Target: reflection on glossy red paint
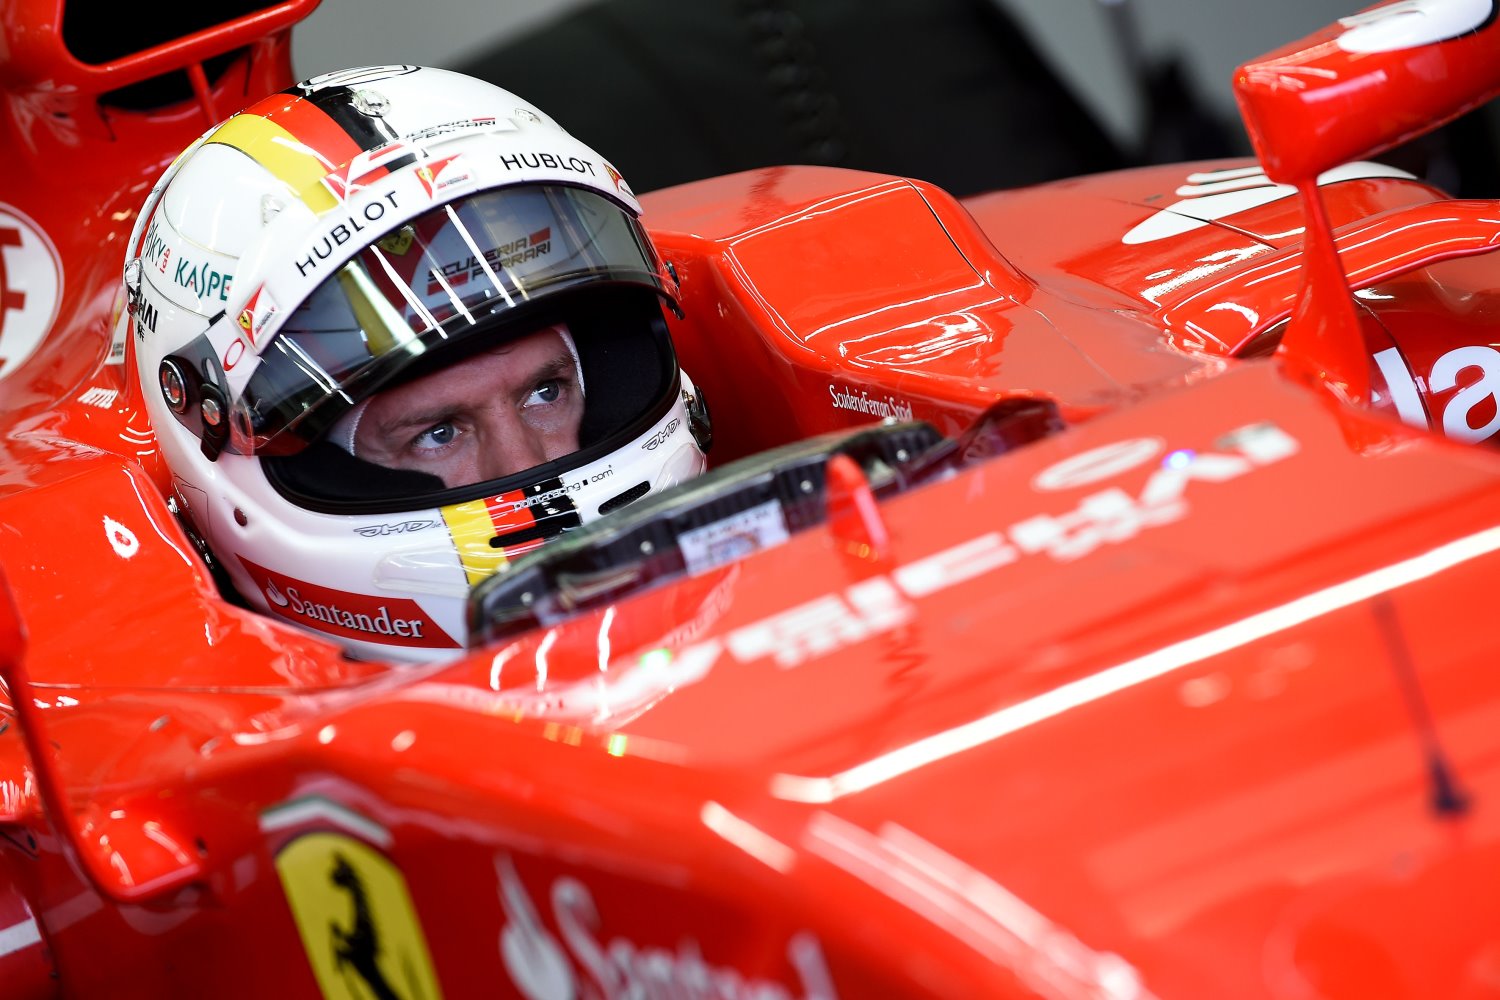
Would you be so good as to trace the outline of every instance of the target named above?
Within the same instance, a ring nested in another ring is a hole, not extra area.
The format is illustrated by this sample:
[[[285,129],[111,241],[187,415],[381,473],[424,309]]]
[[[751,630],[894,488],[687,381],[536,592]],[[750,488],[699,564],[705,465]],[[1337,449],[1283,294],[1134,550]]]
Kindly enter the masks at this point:
[[[1499,565],[1500,466],[1460,440],[1495,425],[1495,204],[1448,201],[1423,182],[1370,171],[1323,185],[1332,233],[1360,307],[1359,360],[1375,377],[1376,413],[1341,406],[1266,363],[1306,272],[1302,209],[1245,160],[1153,168],[959,200],[920,181],[822,168],[776,167],[650,194],[645,219],[680,278],[686,317],[671,324],[685,367],[714,404],[718,463],[822,432],[914,417],[956,434],[999,399],[1054,401],[1063,422],[878,504],[844,462],[835,466],[831,524],[435,667],[348,660],[326,639],[226,600],[176,521],[134,381],[119,276],[135,211],[158,172],[215,114],[291,82],[282,23],[312,6],[291,3],[113,70],[73,66],[56,51],[55,3],[6,5],[1,189],[0,358],[20,311],[57,296],[47,335],[0,369],[0,655],[8,682],[0,724],[0,979],[17,995],[322,995],[318,969],[395,977],[372,943],[423,940],[440,989],[531,996],[705,989],[779,996],[1417,997],[1486,995],[1500,951],[1496,906],[1500,678],[1489,597]],[[1272,179],[1303,180],[1490,83],[1498,28],[1438,48],[1434,73],[1387,117],[1379,101],[1334,115],[1265,96]],[[197,58],[272,31],[210,88],[158,114],[99,109],[92,98],[167,61]],[[1410,70],[1404,56],[1335,51],[1348,26],[1315,36],[1302,62],[1334,73],[1330,102],[1354,102],[1375,70]],[[58,293],[9,255],[34,235],[56,247]],[[1438,750],[1467,807],[1441,811],[1433,764]],[[1268,87],[1288,78],[1285,52],[1249,74]],[[1208,211],[1202,200],[1232,189],[1255,198]],[[345,844],[346,861],[292,848]]]

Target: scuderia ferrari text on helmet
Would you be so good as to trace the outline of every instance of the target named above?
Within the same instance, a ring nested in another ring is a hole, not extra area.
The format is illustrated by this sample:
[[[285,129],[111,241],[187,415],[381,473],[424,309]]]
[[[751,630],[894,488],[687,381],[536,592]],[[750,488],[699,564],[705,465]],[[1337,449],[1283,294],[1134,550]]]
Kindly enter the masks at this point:
[[[172,163],[142,207],[124,265],[134,366],[180,515],[231,585],[250,605],[333,638],[357,656],[429,660],[465,648],[465,601],[472,586],[558,534],[702,472],[705,460],[695,429],[705,426],[698,393],[676,362],[663,309],[677,311],[676,288],[639,220],[639,203],[619,171],[537,109],[509,92],[460,74],[412,66],[383,66],[322,75],[257,103],[210,130]]]

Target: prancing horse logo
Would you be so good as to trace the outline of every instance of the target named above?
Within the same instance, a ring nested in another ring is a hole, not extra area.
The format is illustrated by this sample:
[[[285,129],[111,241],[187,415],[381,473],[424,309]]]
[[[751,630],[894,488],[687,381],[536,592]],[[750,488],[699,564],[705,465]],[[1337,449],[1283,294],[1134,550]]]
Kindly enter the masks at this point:
[[[443,995],[412,900],[400,869],[376,848],[342,832],[311,831],[296,837],[276,853],[275,864],[312,970],[325,1000],[442,1000]],[[283,813],[342,817],[352,815],[313,798],[286,805]],[[388,841],[389,833],[361,816],[354,823],[377,840]]]
[[[330,872],[330,883],[348,894],[352,907],[352,918],[347,928],[334,921],[329,922],[335,965],[342,970],[348,966],[363,980],[378,1000],[401,1000],[401,996],[387,980],[377,962],[381,946],[375,922],[372,916],[367,891],[356,870],[342,854],[335,852],[333,866]]]

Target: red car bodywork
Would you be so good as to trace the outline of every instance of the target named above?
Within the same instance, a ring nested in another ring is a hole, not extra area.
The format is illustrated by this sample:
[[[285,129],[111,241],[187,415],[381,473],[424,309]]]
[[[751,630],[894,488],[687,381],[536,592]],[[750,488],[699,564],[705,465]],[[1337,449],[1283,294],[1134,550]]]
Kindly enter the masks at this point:
[[[959,200],[917,180],[790,166],[700,182],[646,196],[646,222],[679,276],[686,318],[672,330],[684,365],[714,404],[717,464],[890,415],[958,434],[999,398],[1053,400],[1068,429],[875,503],[857,468],[830,469],[828,522],[742,559],[504,639],[440,668],[352,662],[320,636],[242,609],[221,597],[173,516],[120,323],[120,271],[136,210],[168,161],[214,119],[290,82],[286,29],[313,5],[297,0],[103,69],[77,65],[57,41],[57,3],[34,0],[3,12],[6,157],[0,165],[0,562],[10,595],[0,608],[8,703],[0,717],[0,981],[7,996],[385,996],[1484,997],[1500,991],[1500,643],[1486,598],[1500,569],[1500,467],[1493,453],[1398,421],[1472,438],[1498,420],[1489,381],[1500,204],[1456,201],[1408,177],[1317,178],[1490,96],[1500,64],[1500,26],[1475,20],[1459,38],[1364,54],[1338,48],[1343,25],[1241,70],[1240,98],[1276,191],[1244,161],[1159,167]],[[158,112],[100,109],[101,92],[250,43],[216,82],[194,70],[195,99]],[[1194,198],[1247,188],[1260,204],[1201,221]]]

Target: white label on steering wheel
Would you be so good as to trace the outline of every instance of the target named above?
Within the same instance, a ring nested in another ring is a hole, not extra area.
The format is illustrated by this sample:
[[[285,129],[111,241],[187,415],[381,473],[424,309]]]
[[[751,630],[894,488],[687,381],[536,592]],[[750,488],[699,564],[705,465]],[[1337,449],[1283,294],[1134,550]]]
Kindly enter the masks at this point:
[[[734,515],[682,534],[678,541],[689,574],[696,576],[753,553],[785,542],[790,537],[779,501],[771,500]]]

